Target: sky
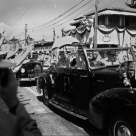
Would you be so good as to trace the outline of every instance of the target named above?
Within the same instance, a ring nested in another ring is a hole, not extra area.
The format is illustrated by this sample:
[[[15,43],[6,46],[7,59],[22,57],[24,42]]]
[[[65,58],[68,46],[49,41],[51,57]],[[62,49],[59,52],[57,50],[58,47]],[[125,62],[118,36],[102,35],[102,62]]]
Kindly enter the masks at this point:
[[[70,29],[70,22],[73,22],[73,18],[78,17],[90,11],[90,7],[92,6],[92,3],[85,4],[91,0],[85,0],[81,2],[83,0],[0,0],[0,22],[2,22],[11,27],[12,27],[13,31],[13,35],[16,37],[24,37],[25,24],[27,24],[28,32],[28,33],[32,38],[36,39],[43,38],[48,40],[49,38],[53,37],[53,28],[55,28],[55,31],[57,36],[61,36],[61,29],[64,28],[64,30]],[[63,16],[60,16],[61,15],[67,11],[78,3],[81,3]],[[52,20],[55,19],[53,22],[47,25],[46,23]],[[57,19],[54,18],[60,17],[59,16],[61,17]],[[87,4],[84,6],[82,5]]]

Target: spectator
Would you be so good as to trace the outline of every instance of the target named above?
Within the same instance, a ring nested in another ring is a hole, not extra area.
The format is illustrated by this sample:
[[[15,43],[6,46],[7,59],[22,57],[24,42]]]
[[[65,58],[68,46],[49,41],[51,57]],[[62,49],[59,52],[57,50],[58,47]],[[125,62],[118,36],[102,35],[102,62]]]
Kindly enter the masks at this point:
[[[11,63],[8,64],[8,62],[0,61],[0,69],[1,67],[0,74],[0,94],[3,99],[7,105],[9,109],[9,113],[6,113],[2,111],[0,111],[0,136],[41,136],[41,133],[37,126],[35,121],[31,119],[24,107],[19,101],[16,94],[17,94],[18,83],[17,82],[11,70],[6,67],[12,66],[11,65]]]

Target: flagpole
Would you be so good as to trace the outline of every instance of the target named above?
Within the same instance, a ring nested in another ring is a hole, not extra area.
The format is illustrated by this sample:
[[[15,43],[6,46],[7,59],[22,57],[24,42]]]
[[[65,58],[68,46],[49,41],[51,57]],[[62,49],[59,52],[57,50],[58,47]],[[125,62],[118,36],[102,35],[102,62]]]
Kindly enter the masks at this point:
[[[95,21],[94,34],[94,48],[97,48],[97,33],[98,19],[98,0],[95,0]]]

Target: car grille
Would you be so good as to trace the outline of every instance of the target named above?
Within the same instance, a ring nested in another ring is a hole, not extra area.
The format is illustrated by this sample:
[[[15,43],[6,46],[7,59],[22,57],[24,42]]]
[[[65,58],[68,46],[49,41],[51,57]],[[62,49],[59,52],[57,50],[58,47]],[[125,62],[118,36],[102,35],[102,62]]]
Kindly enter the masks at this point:
[[[21,67],[25,69],[25,73],[20,73],[21,75],[19,76],[26,78],[28,77],[33,78],[39,76],[41,73],[42,72],[41,67],[41,66],[37,64],[29,65],[31,64],[27,65],[23,66],[25,67]]]

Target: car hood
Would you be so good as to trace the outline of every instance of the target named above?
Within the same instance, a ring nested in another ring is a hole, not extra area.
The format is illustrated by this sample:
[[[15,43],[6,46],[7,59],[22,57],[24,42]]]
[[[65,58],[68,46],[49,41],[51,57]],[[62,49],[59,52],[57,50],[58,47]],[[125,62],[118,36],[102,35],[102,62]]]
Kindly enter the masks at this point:
[[[93,70],[92,71],[93,81],[95,85],[96,91],[98,93],[109,89],[116,88],[124,87],[123,82],[123,78],[119,76],[117,69],[117,67],[104,67],[106,68],[101,68]]]
[[[110,76],[118,76],[118,74],[117,67],[114,68],[108,67],[104,68],[101,68],[93,70],[92,71],[94,74],[95,75]]]

